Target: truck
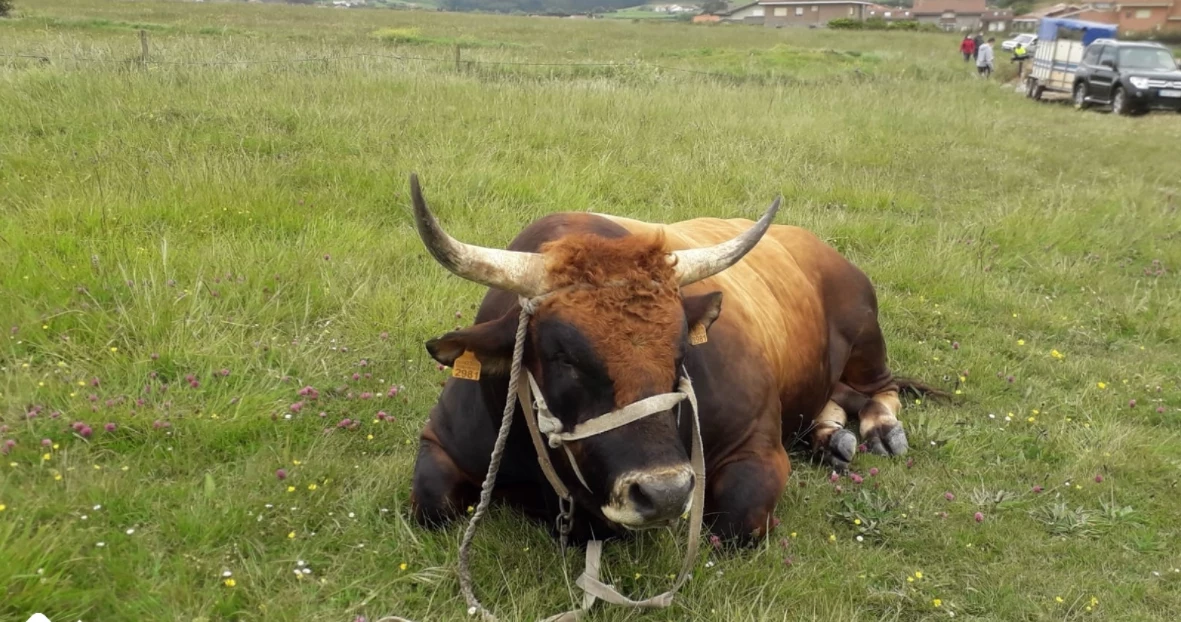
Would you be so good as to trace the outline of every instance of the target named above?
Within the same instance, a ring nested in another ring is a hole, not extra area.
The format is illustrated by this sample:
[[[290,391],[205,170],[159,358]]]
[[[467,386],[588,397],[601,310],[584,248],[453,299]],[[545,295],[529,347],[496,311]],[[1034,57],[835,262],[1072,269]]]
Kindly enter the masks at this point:
[[[1075,83],[1075,75],[1087,46],[1094,41],[1101,39],[1115,39],[1117,35],[1117,25],[1064,18],[1041,18],[1038,28],[1037,43],[1031,70],[1024,80],[1024,94],[1039,101],[1047,91],[1072,95]]]

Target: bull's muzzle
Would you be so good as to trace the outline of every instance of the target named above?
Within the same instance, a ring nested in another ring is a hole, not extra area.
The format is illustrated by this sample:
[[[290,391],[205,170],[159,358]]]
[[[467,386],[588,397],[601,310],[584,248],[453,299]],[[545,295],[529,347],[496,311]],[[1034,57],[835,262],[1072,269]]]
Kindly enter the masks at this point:
[[[688,509],[694,484],[694,476],[691,466],[687,463],[679,466],[625,473],[616,479],[608,503],[600,508],[606,518],[629,529],[641,529],[660,526],[683,515]]]

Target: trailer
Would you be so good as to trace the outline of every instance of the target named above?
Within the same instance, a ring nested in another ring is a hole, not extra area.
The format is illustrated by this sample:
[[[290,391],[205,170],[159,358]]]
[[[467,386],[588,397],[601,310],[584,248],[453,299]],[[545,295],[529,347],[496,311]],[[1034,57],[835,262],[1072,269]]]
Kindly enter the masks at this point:
[[[1118,32],[1117,25],[1062,18],[1041,18],[1038,28],[1038,44],[1035,50],[1032,68],[1024,82],[1024,95],[1039,101],[1046,91],[1071,94],[1073,89],[1075,74],[1087,45],[1098,39],[1115,39]]]

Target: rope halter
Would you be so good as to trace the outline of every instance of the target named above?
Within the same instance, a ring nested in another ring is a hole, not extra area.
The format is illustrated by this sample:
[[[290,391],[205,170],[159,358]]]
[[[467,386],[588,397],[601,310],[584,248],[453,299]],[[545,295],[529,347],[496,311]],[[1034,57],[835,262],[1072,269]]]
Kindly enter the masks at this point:
[[[674,595],[689,577],[696,558],[702,525],[705,484],[704,454],[699,425],[697,399],[687,373],[683,373],[676,392],[657,395],[633,403],[577,425],[567,432],[561,421],[549,410],[535,379],[527,370],[521,374],[525,338],[530,318],[544,296],[522,298],[510,371],[509,388],[516,387],[517,399],[507,399],[496,441],[478,505],[468,525],[460,548],[459,563],[460,585],[471,615],[479,614],[484,620],[495,621],[495,616],[482,605],[474,595],[469,567],[470,547],[476,526],[488,507],[517,402],[521,404],[541,470],[559,498],[561,511],[558,517],[558,526],[563,549],[572,524],[574,503],[569,490],[557,474],[549,457],[548,448],[563,447],[572,469],[584,487],[589,488],[567,443],[592,437],[667,410],[687,400],[691,411],[692,446],[690,459],[694,475],[694,482],[690,504],[689,538],[681,570],[671,589],[654,597],[638,601],[623,596],[613,586],[600,582],[599,577],[602,542],[594,539],[587,544],[585,570],[575,583],[585,592],[581,608],[546,618],[544,622],[570,622],[580,619],[598,599],[628,607],[661,608],[671,605]]]

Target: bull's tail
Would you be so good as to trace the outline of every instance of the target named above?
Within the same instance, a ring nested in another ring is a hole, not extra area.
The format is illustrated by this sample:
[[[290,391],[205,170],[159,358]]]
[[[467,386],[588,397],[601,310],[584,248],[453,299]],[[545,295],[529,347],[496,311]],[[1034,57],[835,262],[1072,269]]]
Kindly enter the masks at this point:
[[[895,380],[898,386],[900,395],[909,394],[915,397],[928,397],[942,399],[951,399],[951,394],[936,388],[916,379],[896,377]]]

